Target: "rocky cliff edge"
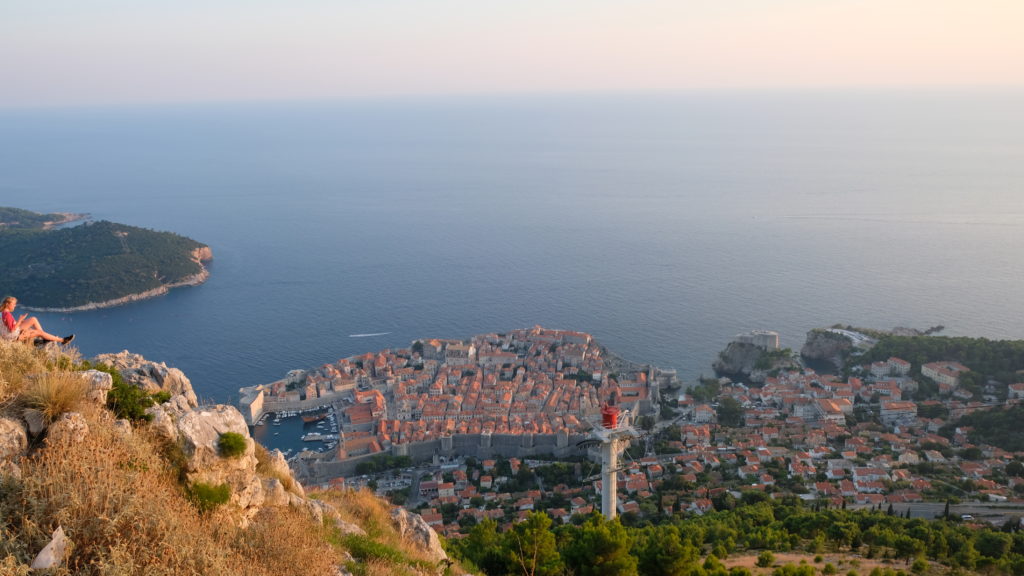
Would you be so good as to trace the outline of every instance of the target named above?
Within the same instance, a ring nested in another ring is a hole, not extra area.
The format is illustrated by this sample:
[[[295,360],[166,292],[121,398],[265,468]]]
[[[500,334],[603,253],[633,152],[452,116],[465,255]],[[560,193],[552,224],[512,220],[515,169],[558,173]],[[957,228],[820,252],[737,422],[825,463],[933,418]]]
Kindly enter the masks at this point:
[[[323,493],[317,499],[307,495],[279,451],[268,451],[253,440],[239,410],[229,405],[200,406],[190,382],[181,371],[128,352],[100,356],[96,359],[113,368],[128,384],[148,392],[163,392],[171,398],[146,410],[146,417],[135,421],[117,418],[104,407],[114,383],[111,373],[98,370],[59,373],[31,373],[31,366],[5,363],[8,355],[40,354],[0,342],[0,384],[22,377],[25,391],[35,390],[38,381],[53,380],[60,385],[53,390],[81,388],[81,399],[68,410],[15,396],[0,415],[0,486],[6,492],[0,514],[33,518],[19,536],[17,528],[0,536],[0,572],[40,566],[61,573],[91,573],[99,561],[119,562],[109,557],[134,537],[173,541],[175,536],[150,534],[132,509],[164,503],[163,516],[183,514],[184,524],[213,525],[216,530],[241,534],[264,534],[264,521],[272,523],[278,544],[294,537],[325,549],[318,553],[319,566],[295,562],[291,568],[309,573],[344,574],[362,559],[353,557],[341,546],[307,542],[321,528],[342,538],[366,538],[366,532],[355,522],[361,514],[345,510],[345,493]],[[412,544],[424,565],[448,560],[438,538],[419,516],[398,508],[389,520],[398,539]],[[228,559],[240,553],[230,542],[223,558],[208,560],[223,573],[232,573]],[[148,556],[135,552],[133,562],[172,563],[173,554]],[[120,485],[136,492],[148,489],[152,494],[110,493],[107,488]],[[280,535],[282,518],[288,518],[298,535]],[[97,523],[112,537],[109,544],[95,534]],[[0,385],[0,399],[16,387]],[[19,542],[20,549],[6,541],[12,533]],[[68,504],[67,499],[103,501]],[[165,518],[149,518],[150,523],[170,522]],[[235,440],[228,454],[225,437]],[[132,517],[134,527],[119,524]],[[96,550],[96,546],[112,546],[116,549]],[[372,506],[387,507],[377,500]],[[63,487],[71,496],[60,494]]]

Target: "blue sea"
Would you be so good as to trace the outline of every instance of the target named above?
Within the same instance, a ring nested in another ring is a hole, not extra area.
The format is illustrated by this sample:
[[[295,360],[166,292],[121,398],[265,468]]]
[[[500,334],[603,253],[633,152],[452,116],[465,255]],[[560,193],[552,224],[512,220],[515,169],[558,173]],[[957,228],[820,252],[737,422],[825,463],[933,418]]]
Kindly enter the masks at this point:
[[[185,370],[202,399],[230,402],[240,387],[274,380],[293,370],[431,337],[456,338],[535,325],[586,331],[625,358],[677,369],[686,381],[711,372],[710,362],[735,334],[752,329],[777,329],[785,346],[799,348],[808,329],[840,322],[874,328],[947,326],[945,334],[1024,339],[1024,92],[871,92],[846,92],[478,97],[308,103],[187,105],[120,108],[0,110],[0,204],[40,211],[88,212],[93,218],[176,232],[211,245],[215,258],[208,283],[123,307],[72,314],[39,314],[45,328],[58,333],[75,332],[84,355],[127,349]]]

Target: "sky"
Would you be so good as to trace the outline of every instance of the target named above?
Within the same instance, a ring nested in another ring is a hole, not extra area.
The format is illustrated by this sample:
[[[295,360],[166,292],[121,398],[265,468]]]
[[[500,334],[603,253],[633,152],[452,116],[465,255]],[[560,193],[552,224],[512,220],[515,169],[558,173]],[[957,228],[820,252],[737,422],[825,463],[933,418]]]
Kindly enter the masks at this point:
[[[179,102],[369,98],[432,95],[609,92],[670,92],[700,90],[786,90],[852,88],[1024,87],[1024,0],[525,0],[500,2],[487,0],[0,0],[0,107],[121,105]]]

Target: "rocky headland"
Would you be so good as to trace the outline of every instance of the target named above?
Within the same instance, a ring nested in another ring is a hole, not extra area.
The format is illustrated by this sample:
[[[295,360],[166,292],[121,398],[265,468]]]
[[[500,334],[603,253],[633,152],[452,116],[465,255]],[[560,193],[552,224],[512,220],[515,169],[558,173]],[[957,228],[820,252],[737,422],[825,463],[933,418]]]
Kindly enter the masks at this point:
[[[853,340],[849,337],[842,334],[825,329],[813,329],[807,333],[805,342],[800,351],[801,357],[807,360],[827,362],[838,370],[843,368],[849,355],[855,348]]]
[[[0,480],[6,499],[0,507],[0,519],[7,521],[3,540],[11,536],[21,545],[0,562],[0,570],[55,569],[60,573],[108,573],[94,567],[121,568],[117,573],[192,573],[247,574],[281,573],[280,563],[292,562],[291,568],[308,567],[307,573],[340,575],[360,571],[359,544],[387,532],[393,542],[409,542],[408,557],[432,565],[448,559],[436,535],[418,514],[395,510],[370,495],[353,496],[343,491],[311,497],[296,479],[280,451],[270,451],[255,443],[239,410],[229,405],[200,405],[187,377],[178,370],[126,351],[95,358],[95,369],[80,371],[52,368],[66,362],[55,349],[38,350],[0,341]],[[136,417],[126,417],[118,413],[130,399],[159,399]],[[325,541],[329,533],[349,544],[354,554],[339,553]],[[376,536],[370,537],[359,519],[373,521]],[[73,402],[57,390],[81,392]],[[354,501],[373,510],[348,508]]]
[[[732,341],[718,356],[712,365],[716,375],[757,383],[764,382],[768,376],[780,370],[799,369],[799,364],[792,358],[792,354],[788,349],[780,350],[767,350],[751,343]]]

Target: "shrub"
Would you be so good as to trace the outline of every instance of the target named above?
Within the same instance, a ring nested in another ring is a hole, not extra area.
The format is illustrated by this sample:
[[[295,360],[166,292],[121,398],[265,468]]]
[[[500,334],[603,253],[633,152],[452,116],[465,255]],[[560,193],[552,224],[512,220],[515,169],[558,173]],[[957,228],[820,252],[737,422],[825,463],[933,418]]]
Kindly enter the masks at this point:
[[[837,573],[837,568],[831,563],[826,563],[822,570],[822,574],[829,575],[833,575]]]
[[[766,568],[772,566],[775,560],[774,554],[770,551],[766,550],[760,553],[757,558],[756,565],[759,567]]]
[[[154,405],[154,400],[152,395],[140,388],[127,383],[117,370],[103,363],[91,363],[87,361],[81,364],[82,370],[94,369],[111,375],[113,386],[108,395],[107,406],[117,417],[137,421],[143,420],[147,421],[152,420],[152,416],[145,413],[146,409]]]
[[[170,392],[166,391],[159,391],[152,394],[151,396],[153,400],[156,404],[162,404],[170,400],[171,396],[172,396]]]
[[[405,555],[399,550],[388,545],[374,540],[367,536],[356,534],[349,534],[342,539],[342,544],[355,559],[366,562],[375,560],[393,563],[404,563],[408,561]]]
[[[29,379],[29,383],[23,391],[23,399],[26,406],[40,412],[46,422],[50,423],[63,413],[78,411],[85,398],[88,387],[84,379],[75,373],[61,372],[48,372]]]
[[[231,494],[230,486],[227,483],[216,485],[200,482],[195,482],[188,487],[188,494],[190,499],[199,511],[204,513],[211,511],[228,502]]]
[[[246,438],[241,434],[233,432],[225,432],[219,436],[218,443],[218,450],[220,455],[225,458],[233,458],[238,457],[245,453],[247,446]]]

